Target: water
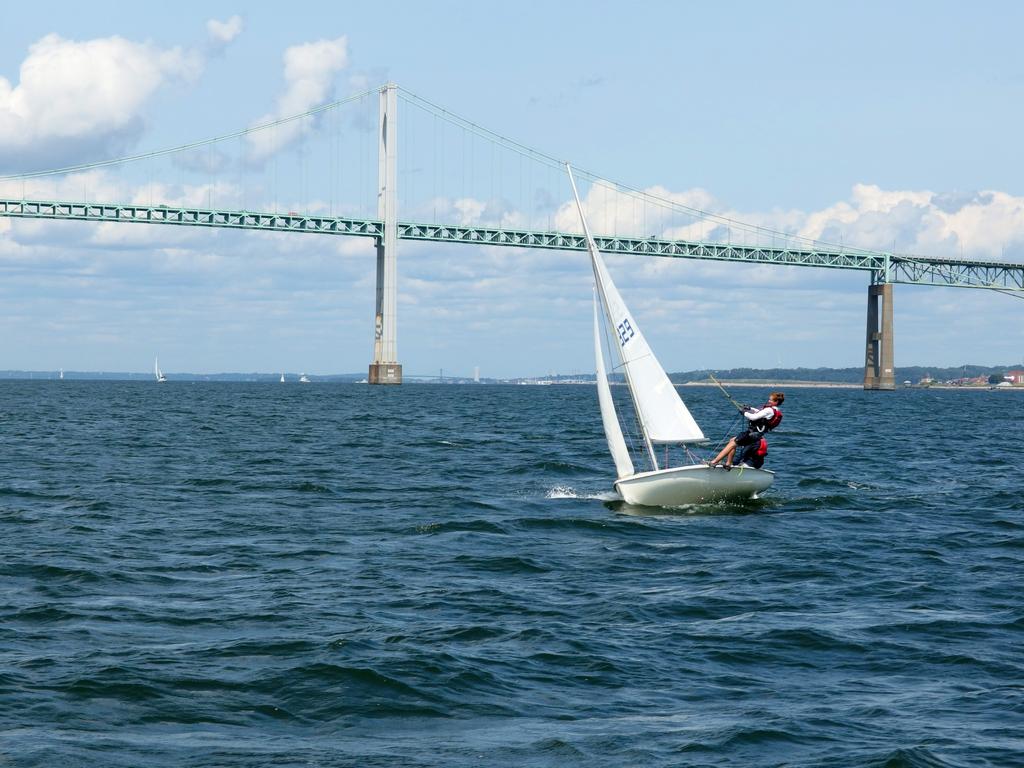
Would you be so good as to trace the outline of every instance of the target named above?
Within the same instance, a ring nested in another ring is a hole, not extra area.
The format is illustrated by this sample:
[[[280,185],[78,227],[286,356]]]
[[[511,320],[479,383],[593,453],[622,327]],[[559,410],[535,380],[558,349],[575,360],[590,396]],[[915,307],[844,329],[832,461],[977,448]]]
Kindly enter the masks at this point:
[[[1024,523],[1017,424],[1024,401],[1017,392],[790,390],[767,464],[780,473],[763,501],[671,511],[630,508],[610,495],[610,469],[592,388],[141,383],[0,382],[0,764],[15,766],[573,766],[1003,766],[1024,764]],[[714,389],[692,388],[683,393],[709,435],[725,435],[735,414]]]

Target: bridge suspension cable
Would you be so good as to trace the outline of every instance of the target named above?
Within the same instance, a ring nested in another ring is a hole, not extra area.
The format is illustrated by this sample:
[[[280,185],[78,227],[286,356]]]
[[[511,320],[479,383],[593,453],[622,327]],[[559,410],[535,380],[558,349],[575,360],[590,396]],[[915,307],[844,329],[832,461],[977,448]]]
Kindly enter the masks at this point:
[[[364,113],[376,108],[376,90],[368,90],[287,116],[262,119],[247,128],[170,147],[48,169],[29,170],[0,175],[0,197],[30,201],[61,201],[136,206],[148,203],[149,207],[225,209],[239,212],[335,214],[335,210],[351,218],[371,218],[375,213],[375,162],[364,157],[376,153],[375,120]]]
[[[713,223],[716,229],[725,229],[714,238],[715,230],[701,232],[702,236],[678,239],[721,240],[731,241],[734,234],[740,233],[754,237],[754,244],[765,245],[764,239],[771,239],[774,245],[792,248],[802,245],[809,250],[867,254],[880,254],[878,250],[853,247],[750,223],[682,203],[652,192],[608,179],[594,172],[579,167],[573,164],[574,169],[579,177],[611,194],[631,199],[642,205],[649,205],[691,217],[694,221]],[[483,126],[399,86],[398,90],[403,101],[429,113],[471,134],[501,146],[512,152],[557,172],[559,177],[564,176],[564,161]]]
[[[204,147],[267,130],[333,110],[343,105],[376,95],[377,89],[372,89],[349,97],[316,107],[306,111],[229,133],[192,142],[174,147],[166,148],[138,154],[45,170],[14,174],[0,175],[0,181],[14,181],[24,179],[67,174],[140,161],[173,154]]]
[[[616,226],[624,219],[633,219],[636,230],[629,234],[665,240],[684,240],[766,247],[781,250],[801,249],[845,254],[882,255],[882,251],[857,247],[750,223],[670,199],[658,193],[607,179],[591,171],[575,166],[579,177],[609,194],[617,207],[621,197],[642,207],[651,206],[687,217],[691,223],[673,226],[662,217],[654,216],[654,227],[647,225],[647,210],[623,215],[617,212],[611,217]],[[376,96],[380,89],[374,88],[297,113],[228,133],[175,146],[136,154],[49,169],[0,175],[0,183],[62,176],[147,161],[200,149],[270,131],[326,113],[334,114],[333,132],[327,150],[328,190],[326,207],[333,216],[336,200],[340,203],[341,191],[338,179],[343,175],[338,127],[338,108]],[[397,89],[403,101],[463,132],[502,148],[555,174],[554,185],[562,185],[563,160],[485,127],[399,85]],[[291,204],[298,208],[308,207],[309,158],[300,146],[298,161],[289,172],[298,177],[299,200]],[[364,181],[369,189],[373,187],[371,165],[359,154],[359,169],[345,168],[344,173]],[[273,210],[280,210],[280,172],[275,154],[273,165]],[[441,154],[441,167],[449,163],[451,158],[443,141],[438,142],[435,127],[429,144]],[[920,262],[935,270],[935,259],[892,253],[905,262]],[[260,185],[246,181],[240,184],[239,197],[243,203]],[[206,183],[205,203],[212,209],[216,183],[211,174]],[[151,208],[155,202],[155,184],[151,177],[144,186]],[[439,197],[435,172],[432,193],[434,211]],[[474,163],[473,148],[469,146],[471,172]],[[211,170],[215,164],[212,155],[205,161]],[[338,210],[341,215],[354,216],[353,210]],[[415,187],[416,175],[411,173],[408,178]],[[514,229],[537,229],[530,226],[519,226]],[[520,163],[520,188],[523,183]],[[371,217],[372,206],[365,209]],[[554,193],[553,200],[562,199]]]

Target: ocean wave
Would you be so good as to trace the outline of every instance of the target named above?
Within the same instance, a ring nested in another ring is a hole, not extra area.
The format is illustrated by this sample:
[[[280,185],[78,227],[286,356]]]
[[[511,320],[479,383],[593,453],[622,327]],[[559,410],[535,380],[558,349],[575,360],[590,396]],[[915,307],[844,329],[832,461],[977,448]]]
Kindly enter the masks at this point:
[[[969,761],[963,762],[943,759],[924,747],[911,747],[888,751],[868,760],[865,764],[867,768],[972,768],[977,764]]]
[[[439,522],[420,524],[415,527],[415,532],[421,534],[436,534],[469,532],[478,533],[507,534],[505,527],[501,525],[490,521],[478,519]]]
[[[524,475],[533,476],[538,474],[547,475],[577,476],[582,472],[588,471],[589,467],[569,461],[558,461],[545,460],[518,464],[501,471],[506,475]]]
[[[545,573],[551,571],[550,567],[530,558],[518,556],[494,556],[472,555],[463,554],[455,557],[453,562],[461,568],[471,568],[491,572],[514,573]]]

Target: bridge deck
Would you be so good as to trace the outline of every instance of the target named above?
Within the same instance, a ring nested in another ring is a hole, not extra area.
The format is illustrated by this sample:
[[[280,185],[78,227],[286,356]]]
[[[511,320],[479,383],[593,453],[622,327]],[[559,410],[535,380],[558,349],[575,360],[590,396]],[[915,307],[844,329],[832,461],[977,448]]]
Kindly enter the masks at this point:
[[[599,249],[613,253],[870,271],[879,282],[1024,291],[1024,264],[964,259],[946,259],[850,249],[842,250],[812,249],[642,238],[595,236]],[[384,225],[380,220],[284,213],[273,213],[62,201],[37,201],[0,199],[0,217],[152,224],[358,236],[382,238]],[[409,223],[399,222],[398,239],[561,250],[586,251],[586,244],[581,234]]]

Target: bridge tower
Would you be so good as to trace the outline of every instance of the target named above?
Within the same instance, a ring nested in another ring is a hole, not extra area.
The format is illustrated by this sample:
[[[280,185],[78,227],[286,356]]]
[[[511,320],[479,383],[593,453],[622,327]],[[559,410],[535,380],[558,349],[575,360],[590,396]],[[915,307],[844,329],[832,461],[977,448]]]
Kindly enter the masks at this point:
[[[388,82],[380,91],[378,165],[378,216],[383,224],[383,234],[376,242],[377,260],[376,274],[377,278],[374,358],[369,367],[368,382],[372,384],[402,384],[402,367],[397,361],[397,243],[398,237],[397,188],[397,85]]]
[[[872,271],[872,281],[868,289],[864,390],[895,390],[893,338],[893,284],[888,281],[888,269]]]

